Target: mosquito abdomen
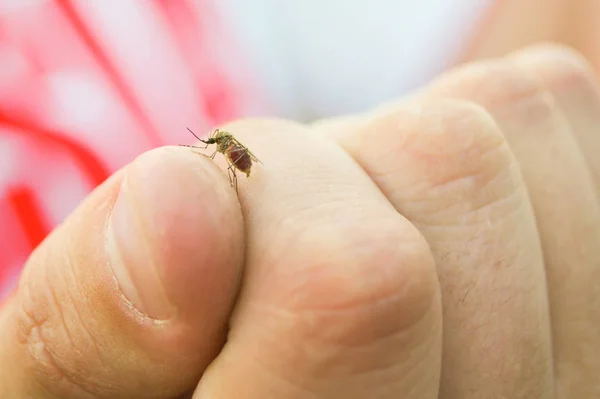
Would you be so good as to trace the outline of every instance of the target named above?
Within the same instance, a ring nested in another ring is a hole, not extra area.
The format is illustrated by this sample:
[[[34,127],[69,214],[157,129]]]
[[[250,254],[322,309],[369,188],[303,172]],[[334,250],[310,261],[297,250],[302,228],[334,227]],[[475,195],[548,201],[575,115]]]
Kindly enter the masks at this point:
[[[233,143],[229,145],[226,151],[226,154],[236,169],[237,169],[249,176],[252,164],[252,160],[246,149],[237,145]]]

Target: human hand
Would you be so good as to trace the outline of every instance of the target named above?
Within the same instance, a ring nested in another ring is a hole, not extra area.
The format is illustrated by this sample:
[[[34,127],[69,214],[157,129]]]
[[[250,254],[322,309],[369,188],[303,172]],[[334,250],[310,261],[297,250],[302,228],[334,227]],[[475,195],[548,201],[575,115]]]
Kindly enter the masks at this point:
[[[265,163],[255,168],[249,179],[239,178],[241,211],[225,175],[207,159],[184,148],[163,148],[145,154],[94,192],[82,206],[41,245],[28,262],[17,291],[0,312],[0,365],[1,397],[70,398],[169,398],[196,390],[195,398],[405,398],[553,397],[555,390],[563,397],[591,397],[600,362],[592,355],[599,346],[598,279],[600,213],[595,186],[600,180],[600,163],[584,154],[600,149],[598,137],[591,134],[597,123],[598,100],[578,62],[554,56],[529,55],[452,72],[416,98],[369,114],[306,126],[280,121],[242,121],[226,126]],[[587,140],[580,152],[575,140]],[[238,297],[237,286],[243,274],[243,285]],[[126,175],[125,191],[119,187]]]
[[[413,350],[407,352],[406,344],[427,340],[422,356],[433,357],[431,373],[435,377],[439,355],[428,343],[439,349],[441,320],[436,275],[427,245],[416,229],[397,212],[358,165],[335,142],[309,132],[309,128],[283,121],[246,121],[230,126],[231,130],[249,138],[265,166],[247,179],[239,178],[244,225],[238,202],[225,174],[211,160],[183,147],[160,148],[143,155],[99,188],[31,255],[17,290],[2,310],[1,362],[0,385],[8,398],[172,398],[191,390],[201,380],[195,397],[305,397],[311,389],[329,395],[346,394],[351,385],[358,395],[370,395],[369,372],[360,378],[354,374],[361,369],[382,367],[392,361],[412,367]],[[243,265],[244,283],[232,320],[228,323]],[[229,323],[232,327],[222,349]],[[407,334],[394,338],[407,327]],[[210,369],[204,369],[219,354]],[[418,330],[409,327],[423,322]]]
[[[444,332],[440,398],[600,398],[600,351],[600,122],[600,93],[597,80],[588,63],[570,49],[543,44],[502,58],[465,65],[445,75],[409,99],[387,105],[365,116],[320,122],[316,127],[333,137],[357,160],[399,212],[416,226],[428,241],[435,259],[441,288]]]

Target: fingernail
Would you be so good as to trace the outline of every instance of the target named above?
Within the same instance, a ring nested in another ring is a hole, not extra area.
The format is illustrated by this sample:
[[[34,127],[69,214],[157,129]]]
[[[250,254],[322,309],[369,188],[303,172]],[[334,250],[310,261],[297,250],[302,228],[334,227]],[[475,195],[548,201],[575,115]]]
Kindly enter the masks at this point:
[[[123,181],[109,221],[106,244],[113,272],[123,295],[138,311],[151,318],[163,320],[171,317],[175,313],[175,308],[170,302],[163,284],[156,254],[153,254],[153,243],[148,241],[153,232],[147,230],[148,222],[144,220],[140,207],[135,187],[131,187],[130,177],[126,176]],[[138,162],[135,167],[135,179],[142,179],[151,172],[152,165],[147,162]],[[153,192],[160,193],[160,188],[158,188]],[[145,178],[151,181],[151,175]]]

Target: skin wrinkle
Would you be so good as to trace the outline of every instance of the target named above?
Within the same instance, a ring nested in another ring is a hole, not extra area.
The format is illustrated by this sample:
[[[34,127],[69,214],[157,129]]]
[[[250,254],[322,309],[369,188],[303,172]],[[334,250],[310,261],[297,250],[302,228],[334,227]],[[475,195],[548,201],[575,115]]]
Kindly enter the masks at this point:
[[[49,295],[48,296],[51,302],[53,302],[53,307],[55,311],[59,315],[60,319],[60,325],[61,329],[66,335],[68,339],[67,345],[72,349],[74,349],[76,353],[81,354],[82,352],[75,343],[69,325],[66,320],[64,311],[59,300],[56,295],[55,288],[54,290],[51,284],[48,288]],[[75,373],[72,373],[72,370],[66,371],[67,367],[63,364],[60,368],[63,374],[74,374],[68,379],[73,380],[75,379]],[[53,354],[54,363],[58,366],[57,356]]]
[[[444,190],[445,188],[460,184],[465,181],[472,182],[471,189],[477,189],[481,192],[492,183],[501,176],[503,172],[514,175],[518,169],[510,155],[510,151],[507,145],[503,145],[497,147],[489,148],[483,151],[478,151],[470,156],[466,163],[477,162],[477,168],[468,171],[462,170],[458,171],[452,176],[440,181],[436,181],[433,187],[428,187],[429,190],[434,189]],[[418,182],[413,182],[414,185],[418,187]],[[491,169],[492,164],[494,166],[492,171]],[[480,167],[483,163],[484,167]]]
[[[312,219],[311,214],[325,215],[324,219],[319,216],[320,221],[325,221],[329,219],[340,219],[336,216],[337,212],[332,212],[328,210],[331,206],[332,210],[340,209],[339,205],[332,204],[329,200],[326,204],[312,204],[293,213],[287,212],[281,212],[283,218],[275,225],[282,226],[289,226],[292,228],[280,229],[287,232],[283,235],[278,231],[272,230],[273,237],[269,241],[275,243],[264,249],[261,264],[267,264],[275,265],[285,261],[285,259],[290,257],[289,249],[291,244],[300,242],[310,237],[305,229],[293,227],[292,226],[302,225],[303,221]],[[347,236],[347,232],[355,231],[355,228],[362,229],[365,224],[378,226],[377,230],[381,231],[382,226],[390,225],[390,218],[383,218],[380,223],[376,223],[371,219],[361,222],[357,222],[347,228],[338,227],[333,234],[334,237],[342,237]],[[340,249],[336,253],[338,255],[345,252],[345,248],[354,248],[353,245],[346,244],[338,243]],[[329,236],[324,231],[319,233],[312,228],[312,234],[316,233],[312,241],[320,242],[315,238],[319,235],[325,237]],[[269,269],[276,269],[276,266],[268,267],[263,265],[262,270]],[[339,197],[340,202],[347,202],[346,198]],[[390,210],[395,213],[397,212],[390,206]],[[364,212],[357,212],[356,214],[360,215]],[[304,212],[308,212],[307,216]]]
[[[484,220],[481,224],[471,225],[463,225],[457,224],[452,226],[420,224],[417,225],[428,229],[427,230],[429,235],[434,238],[438,244],[448,243],[452,248],[456,248],[457,243],[466,242],[462,246],[468,253],[471,245],[482,237],[486,231],[500,229],[498,225],[506,223],[506,219],[502,219],[493,224],[489,224]],[[522,215],[526,210],[521,208],[525,207],[525,203],[516,210],[511,216]],[[450,229],[454,232],[451,236],[455,237],[453,240],[443,239],[447,236],[446,231]],[[448,260],[447,258],[448,254],[444,255],[442,254],[441,260]],[[460,235],[461,229],[465,234]],[[473,226],[480,227],[473,230]],[[515,237],[514,233],[509,236]],[[468,233],[468,237],[463,236]]]
[[[378,364],[374,365],[370,364],[367,369],[357,369],[343,374],[343,378],[351,378],[355,381],[360,378],[367,379],[373,382],[379,380],[381,385],[389,384],[391,380],[396,378],[400,374],[404,375],[403,381],[418,382],[416,383],[411,383],[413,389],[420,385],[417,379],[413,378],[415,374],[419,376],[423,374],[419,362],[411,363],[409,368],[405,363],[397,363],[397,359],[390,359],[384,364]],[[412,348],[413,353],[418,352],[422,352],[421,346],[425,347],[425,354],[422,358],[429,358],[428,354],[434,349],[422,342],[420,343],[415,343],[415,347]],[[371,343],[373,345],[382,346],[384,342],[379,341]],[[329,371],[336,368],[328,365],[325,368]],[[339,362],[345,366],[344,358]],[[335,348],[331,351],[339,351],[339,348]],[[395,337],[387,337],[387,340]],[[398,373],[399,369],[403,373]],[[363,349],[368,350],[365,346]]]
[[[478,191],[483,192],[490,191],[490,186],[494,186],[500,178],[504,177],[509,184],[512,182],[513,187],[506,197],[499,200],[495,199],[488,203],[478,204],[472,208],[471,213],[477,214],[489,207],[497,206],[505,202],[510,202],[513,196],[520,194],[526,199],[526,193],[518,189],[519,187],[513,184],[516,178],[520,173],[516,164],[512,160],[507,168],[497,168],[497,173],[493,173],[491,177],[486,180],[483,185],[478,185]],[[429,212],[420,211],[416,212],[418,210],[410,207],[417,203],[427,202],[428,198],[418,202],[409,194],[401,197],[405,206],[413,212],[429,217]],[[414,216],[412,222],[424,225],[430,225],[439,224],[439,221],[434,223],[423,220],[414,220]],[[449,209],[457,204],[452,204],[444,208],[436,204],[436,210],[441,208],[445,210]],[[506,152],[506,157],[509,157],[507,147],[503,147]],[[425,195],[430,196],[432,195],[430,191],[426,191]],[[490,194],[484,197],[492,197]],[[443,197],[438,194],[437,197]],[[460,194],[461,197],[466,194]],[[505,189],[500,191],[507,191]],[[467,212],[462,212],[466,214]]]
[[[303,310],[295,308],[295,310],[301,313],[305,311],[311,314],[323,316],[328,315],[341,315],[345,313],[355,313],[363,311],[367,308],[370,312],[379,307],[383,307],[392,303],[398,302],[398,300],[404,297],[407,294],[401,290],[397,290],[396,292],[381,294],[381,298],[377,297],[369,297],[365,304],[360,304],[362,301],[362,297],[359,301],[359,304],[351,303],[340,305],[328,306],[325,308],[321,306],[318,308],[310,308]],[[294,291],[305,291],[311,282],[310,281],[304,286],[299,287]],[[292,291],[289,296],[294,296]]]
[[[111,390],[106,386],[98,385],[98,381],[93,378],[80,378],[79,374],[77,370],[70,370],[62,360],[58,353],[53,352],[48,345],[48,338],[44,338],[45,335],[43,325],[47,325],[51,322],[47,319],[45,322],[39,325],[39,336],[43,343],[50,360],[51,364],[58,376],[68,384],[68,388],[62,388],[69,390],[73,389],[80,390],[94,397],[100,392],[108,392]],[[68,339],[68,347],[80,355],[83,353],[75,341],[70,327],[71,323],[66,320],[65,308],[61,305],[65,302],[59,299],[53,285],[49,285],[46,298],[53,302],[54,313],[58,313],[60,317],[60,330],[64,332]],[[80,321],[79,326],[85,327],[82,330],[86,332],[90,338],[90,342],[97,348],[98,344],[82,321],[80,312],[75,311],[76,314]],[[65,260],[71,269],[71,274],[73,277],[73,271],[71,257],[67,255]],[[76,304],[69,288],[65,289],[71,301],[66,303]],[[47,273],[48,268],[43,268],[44,272]],[[44,387],[45,390],[50,390],[50,387]],[[49,279],[46,274],[44,280]],[[44,254],[48,254],[47,249]],[[88,385],[92,383],[92,388]],[[67,287],[66,283],[63,287]]]
[[[352,313],[356,313],[360,312],[369,315],[376,311],[376,308],[385,307],[400,297],[405,296],[400,292],[388,299],[378,300],[371,304],[367,304],[353,309],[317,310],[313,310],[302,312],[295,312],[297,319],[305,319],[314,320],[315,318],[329,318],[332,316],[340,316],[349,317]],[[379,342],[394,338],[398,334],[404,333],[408,328],[413,328],[429,316],[427,313],[434,305],[436,301],[431,301],[430,308],[420,317],[410,324],[412,326],[403,326],[399,329],[397,325],[385,332],[380,334],[373,341],[373,337],[369,337],[367,343],[361,343],[360,341],[348,342],[342,346],[345,348],[358,348],[368,346],[370,341]],[[340,341],[338,337],[327,339],[324,336],[321,342],[335,343]],[[314,325],[318,323],[313,322],[304,324]]]
[[[47,318],[43,317],[41,318],[36,316],[35,313],[30,311],[27,306],[21,306],[21,312],[23,317],[20,318],[19,326],[21,331],[19,331],[19,342],[27,347],[26,350],[36,364],[44,362],[52,362],[52,359],[49,355],[44,342],[42,341],[38,342],[42,345],[42,351],[46,353],[47,355],[45,360],[41,360],[36,354],[40,352],[39,350],[33,350],[32,347],[31,340],[36,330],[39,336],[39,331],[47,321]],[[28,288],[24,288],[21,291],[29,292]],[[23,296],[30,296],[24,293]]]
[[[86,318],[82,317],[83,312],[78,307],[78,302],[72,294],[70,288],[65,290],[70,300],[68,303],[73,306],[74,312],[78,320],[78,326],[83,327],[78,330],[79,334],[84,333],[87,338],[87,341],[83,336],[84,342],[92,344],[95,356],[91,355],[100,362],[99,366],[102,368],[109,369],[111,368],[106,365],[102,364],[104,358],[100,349],[102,346],[91,331]],[[111,387],[104,385],[101,380],[97,379],[94,375],[88,375],[85,380],[92,382],[95,386],[100,388],[104,391],[109,392]],[[70,330],[65,326],[70,340],[73,344],[71,346],[78,354],[80,359],[85,359],[84,352],[79,349],[68,330]],[[75,278],[73,264],[71,256],[67,255],[68,262],[74,284],[69,286],[78,288]],[[80,291],[79,290],[81,298],[87,298],[84,292]],[[90,321],[98,321],[93,318],[87,320]],[[86,301],[88,305],[94,305],[90,302]],[[63,322],[66,322],[63,316]],[[88,348],[88,356],[90,355]],[[69,254],[68,249],[66,254]]]
[[[307,236],[308,240],[301,238],[307,234],[299,232],[298,236],[291,242],[307,242],[302,246],[307,246],[314,249],[314,245],[310,244],[316,242],[320,246],[325,246],[324,253],[332,253],[330,248],[339,246],[340,250],[333,250],[333,253],[336,258],[342,257],[339,262],[333,261],[326,255],[324,263],[316,261],[308,270],[304,265],[298,268],[292,268],[291,270],[296,270],[295,274],[299,274],[300,278],[286,276],[281,279],[287,280],[300,281],[307,280],[301,285],[294,284],[294,292],[302,292],[306,286],[314,286],[313,279],[317,276],[323,275],[326,280],[332,277],[329,264],[342,265],[347,264],[346,258],[352,259],[356,253],[357,245],[349,238],[343,240],[336,245],[331,243],[327,244],[321,242],[319,235],[313,236],[312,234]],[[408,262],[416,262],[412,259],[412,255],[406,256],[402,256],[402,246],[396,245],[397,239],[386,239],[380,240],[373,238],[374,244],[381,242],[389,242],[380,251],[375,247],[371,248],[372,243],[357,243],[360,245],[366,245],[370,248],[369,253],[373,252],[378,253],[389,253],[391,259],[399,258],[398,264],[401,265],[408,257]],[[267,261],[274,264],[290,262],[287,258],[294,257],[289,252],[289,245],[282,244],[281,246],[276,245],[273,247],[287,248],[287,251],[280,251],[279,254],[283,260],[277,260],[280,258],[275,257]],[[339,310],[348,307],[351,309],[356,309],[357,304],[353,303],[341,305],[335,305],[335,309]],[[372,298],[371,294],[368,295],[368,299],[359,293],[361,300],[367,300],[367,307],[377,298]],[[358,265],[357,273],[362,274],[364,271],[362,266]],[[382,233],[385,238],[389,234],[393,238],[397,233]],[[418,252],[418,249],[412,248],[410,252]],[[339,230],[344,234],[345,229],[342,228],[334,230]],[[334,232],[333,234],[327,234],[324,236],[337,236]],[[391,223],[384,220],[383,225]],[[349,254],[345,249],[351,248]],[[372,283],[378,286],[381,282]],[[364,255],[360,259],[369,257]],[[381,226],[381,224],[375,223],[375,225]],[[293,291],[287,295],[293,295]],[[407,295],[403,291],[401,295]],[[311,311],[316,309],[310,307]],[[395,227],[391,227],[393,232]],[[290,270],[289,267],[284,270]],[[369,288],[370,291],[375,288]],[[325,310],[320,307],[319,310]],[[397,290],[397,286],[393,289]],[[382,229],[378,228],[379,232]],[[382,262],[387,262],[382,259]],[[372,221],[367,223],[373,223]]]
[[[386,363],[376,367],[371,367],[366,370],[361,370],[356,374],[346,375],[357,377],[359,376],[366,377],[370,380],[373,375],[383,375],[386,371],[396,377],[399,373],[393,372],[397,367],[405,371],[402,374],[404,378],[401,382],[407,382],[403,385],[412,385],[409,391],[415,389],[421,385],[418,380],[413,377],[414,375],[421,376],[425,376],[420,367],[423,367],[420,362],[402,363],[401,364],[395,363],[396,359],[389,359]],[[419,331],[428,321],[423,318],[419,322],[412,326],[411,331],[404,330],[400,330],[395,334],[385,337],[381,340],[372,341],[372,345],[376,345],[381,347],[385,347],[386,342],[400,338],[404,335],[416,335],[415,331]],[[422,334],[423,340],[419,342],[414,340],[413,337],[405,339],[411,342],[412,348],[411,352],[414,353],[426,351],[419,359],[430,359],[429,353],[437,349],[427,344],[428,334]],[[384,379],[383,385],[389,383],[390,377]],[[406,368],[409,363],[410,367]],[[430,331],[429,327],[427,330]]]
[[[341,351],[338,348],[349,349],[356,353],[357,348],[369,353],[370,346],[375,346],[384,347],[386,343],[391,340],[397,340],[400,336],[408,334],[415,335],[414,329],[420,329],[419,325],[423,324],[429,327],[429,321],[423,319],[413,326],[412,331],[400,330],[393,334],[372,341],[364,345],[356,347],[352,347],[333,345],[336,341],[319,341],[320,344],[325,343],[331,350],[325,351],[321,347],[317,353],[348,353],[346,349]],[[392,358],[389,361],[374,368],[370,368],[365,371],[357,370],[351,374],[346,373],[342,374],[344,378],[352,377],[355,379],[359,377],[369,378],[376,374],[384,375],[386,370],[393,375],[397,375],[391,366],[406,368],[405,364],[397,364]],[[275,375],[297,386],[290,376],[286,376],[282,373],[273,370],[268,364],[262,362],[262,356],[253,356],[256,361],[262,364],[263,368],[271,375]],[[404,377],[403,381],[415,381],[409,377],[413,374],[419,374],[419,363],[413,364],[403,373]],[[426,344],[425,336],[428,334],[423,334],[424,338],[417,346],[413,348],[413,351],[419,351],[422,346],[428,351],[432,351],[436,349]],[[319,366],[329,371],[337,369],[327,362]],[[344,357],[338,360],[345,365]],[[309,391],[313,390],[305,386],[301,386]],[[407,340],[414,344],[414,340],[408,338]],[[389,383],[389,377],[384,379]],[[331,376],[327,376],[328,381]],[[276,310],[278,314],[280,310]],[[349,362],[354,364],[357,362]],[[276,368],[274,370],[280,370]],[[314,389],[316,391],[320,390]]]
[[[474,209],[468,212],[464,212],[462,219],[442,224],[439,220],[433,221],[412,217],[411,220],[417,228],[426,228],[431,232],[440,232],[444,233],[449,230],[456,232],[463,230],[470,231],[474,228],[477,228],[476,233],[494,228],[498,229],[500,225],[506,223],[506,220],[517,215],[522,215],[525,210],[526,204],[520,191],[514,191],[508,196],[498,201],[491,202],[487,204],[483,204],[481,208]],[[481,216],[481,214],[490,215],[494,207],[502,207],[506,204],[510,204],[514,202],[514,206],[503,212],[507,214],[503,217],[497,217]],[[407,206],[410,212],[420,212],[414,208]],[[427,219],[433,219],[438,215],[432,214]]]
[[[488,155],[496,150],[501,149],[508,154],[508,149],[503,140],[496,140],[493,146],[486,149],[482,153],[480,149],[476,151],[472,148],[477,146],[475,144],[471,144],[467,151],[473,153],[472,158],[485,159]],[[386,147],[387,156],[375,156],[374,159],[395,159],[397,151],[403,152],[403,143],[405,143],[407,134],[400,133],[404,139],[400,139],[400,150],[397,145],[393,145]],[[407,199],[411,202],[409,193],[412,191],[420,191],[412,187],[416,186],[410,182],[406,184],[411,186],[412,190],[404,186],[398,185],[393,188],[392,192],[388,193],[392,198],[399,196],[394,192],[401,193],[402,199]],[[379,185],[386,191],[385,186],[386,186],[385,182],[390,181],[390,175],[396,175],[394,171],[382,174],[382,171],[373,170],[369,170],[370,174],[375,177],[375,180],[379,179]],[[481,172],[470,176],[463,176],[459,178],[454,178],[450,180],[441,182],[445,184],[440,185],[440,189],[454,185],[458,185],[463,184],[463,182],[481,175]],[[491,175],[483,185],[482,191],[488,185],[489,180],[493,180],[497,177],[496,175],[503,171],[506,168],[502,165],[498,165],[495,173],[491,173]],[[430,188],[427,186],[427,194],[430,195]],[[395,138],[390,142],[394,143],[398,140]],[[359,161],[363,167],[365,167],[364,162],[360,162],[360,158]],[[486,170],[485,174],[490,174],[489,170]],[[420,185],[424,186],[424,182]],[[426,190],[425,186],[422,190]],[[378,149],[382,147],[381,146],[376,148]],[[387,191],[390,191],[388,186]]]
[[[323,225],[332,218],[336,218],[340,205],[345,205],[349,203],[343,191],[336,191],[336,197],[329,197],[330,193],[314,193],[310,192],[301,194],[301,196],[311,197],[311,201],[306,201],[306,205],[301,207],[297,206],[294,207],[294,212],[292,213],[287,210],[281,212],[277,212],[274,216],[279,220],[277,224],[283,226],[295,226],[305,220],[311,220],[313,215],[318,215]],[[358,214],[362,214],[366,209],[359,203],[355,202],[356,207],[355,210],[363,212]],[[349,195],[353,195],[352,191]],[[298,201],[303,203],[305,201]]]
[[[91,333],[90,328],[82,315],[84,313],[79,307],[78,301],[75,300],[75,296],[72,294],[71,289],[66,289],[66,293],[69,298],[69,302],[73,307],[79,322],[78,324],[83,327],[80,331],[84,332],[88,339],[87,342],[92,343],[97,354],[102,352],[100,350],[101,346],[97,341],[93,334]],[[66,269],[68,269],[71,280],[70,284],[65,285],[69,287],[73,287],[73,289],[77,289],[81,297],[85,298],[85,293],[79,290],[79,286],[77,283],[72,253],[68,248],[65,248],[66,252],[65,260],[66,264]],[[83,352],[77,348],[73,347],[78,351],[78,355],[83,359]],[[87,304],[91,304],[88,300]],[[99,360],[102,357],[98,356]]]
[[[310,395],[307,399],[310,398],[319,399],[317,391],[311,390],[308,384],[299,379],[295,381],[284,373],[278,372],[275,370],[270,368],[263,360],[261,356],[253,356],[254,361],[253,363],[260,367],[264,373],[274,378],[284,384],[288,387],[285,391],[287,393],[290,387],[295,391],[300,391],[300,397],[305,398],[307,394]],[[292,397],[295,395],[289,395]]]
[[[23,306],[20,313],[26,318],[21,320],[21,325],[27,326],[22,333],[22,337],[26,340],[23,343],[27,346],[29,354],[35,363],[38,376],[40,373],[51,377],[49,378],[38,378],[34,380],[35,384],[41,389],[54,397],[56,392],[74,391],[81,397],[93,397],[93,393],[85,387],[80,385],[76,379],[59,366],[53,353],[48,349],[47,342],[44,338],[44,326],[50,322],[47,318],[37,318]],[[31,349],[34,345],[42,347],[34,350]],[[44,352],[43,359],[36,355]],[[61,381],[65,383],[68,388],[62,386]],[[49,382],[43,384],[39,381],[44,381]],[[44,369],[39,369],[40,365]]]

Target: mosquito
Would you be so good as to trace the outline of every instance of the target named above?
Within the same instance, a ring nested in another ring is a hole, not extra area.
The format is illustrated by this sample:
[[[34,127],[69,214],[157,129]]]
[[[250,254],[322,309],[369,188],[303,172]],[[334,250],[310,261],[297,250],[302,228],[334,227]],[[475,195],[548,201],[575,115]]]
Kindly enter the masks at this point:
[[[262,163],[247,147],[242,144],[230,133],[224,130],[216,129],[206,141],[197,136],[190,128],[186,128],[196,139],[207,145],[203,147],[191,145],[181,145],[187,147],[201,149],[205,149],[212,144],[217,144],[215,151],[208,157],[213,160],[217,153],[222,153],[225,157],[229,165],[227,170],[231,185],[238,192],[236,169],[246,174],[247,178],[250,174],[253,162]]]

